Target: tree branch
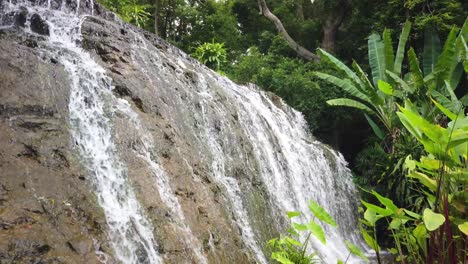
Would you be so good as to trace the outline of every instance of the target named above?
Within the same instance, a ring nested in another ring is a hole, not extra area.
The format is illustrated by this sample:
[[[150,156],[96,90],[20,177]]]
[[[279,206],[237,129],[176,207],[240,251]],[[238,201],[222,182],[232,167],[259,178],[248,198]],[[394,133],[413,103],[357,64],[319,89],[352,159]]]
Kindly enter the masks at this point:
[[[307,60],[311,60],[316,61],[320,60],[319,56],[313,53],[307,49],[298,44],[288,33],[284,27],[280,19],[273,14],[269,9],[265,1],[266,0],[257,0],[259,6],[260,14],[265,16],[268,19],[273,22],[276,27],[278,31],[286,41],[291,48],[296,51],[297,55]]]

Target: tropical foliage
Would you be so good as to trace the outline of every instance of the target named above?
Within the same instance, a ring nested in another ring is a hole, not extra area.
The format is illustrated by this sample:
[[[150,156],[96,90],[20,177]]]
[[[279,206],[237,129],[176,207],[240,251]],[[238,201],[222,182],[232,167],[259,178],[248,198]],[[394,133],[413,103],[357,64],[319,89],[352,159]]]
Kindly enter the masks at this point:
[[[336,229],[337,224],[324,208],[323,208],[314,201],[310,199],[309,204],[309,209],[313,216],[314,219],[305,224],[297,222],[291,222],[291,227],[287,230],[288,234],[284,235],[279,238],[274,238],[267,242],[267,247],[271,252],[271,259],[283,264],[302,264],[319,263],[320,260],[320,256],[314,253],[310,253],[308,246],[312,235],[323,244],[326,244],[326,235],[321,225],[326,224]],[[350,255],[355,255],[367,261],[367,258],[357,246],[346,240],[346,245],[349,251],[348,257],[344,262],[340,261],[337,263],[346,263]],[[288,212],[287,217],[292,220],[300,218],[302,214],[301,212]],[[304,238],[302,242],[300,238]]]

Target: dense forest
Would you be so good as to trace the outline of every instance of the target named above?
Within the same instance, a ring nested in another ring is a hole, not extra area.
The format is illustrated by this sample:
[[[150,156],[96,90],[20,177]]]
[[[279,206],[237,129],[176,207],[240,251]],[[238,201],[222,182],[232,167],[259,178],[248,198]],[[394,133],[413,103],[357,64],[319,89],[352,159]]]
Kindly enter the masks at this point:
[[[467,185],[467,125],[466,107],[468,103],[467,60],[467,47],[468,27],[465,21],[468,10],[468,2],[459,0],[399,0],[387,1],[315,0],[259,1],[249,0],[189,0],[102,0],[103,4],[120,15],[124,20],[154,33],[167,40],[218,72],[239,83],[254,83],[263,89],[277,94],[290,105],[304,114],[311,132],[319,139],[341,151],[349,162],[357,184],[362,188],[362,197],[381,206],[363,202],[362,232],[370,247],[378,251],[378,243],[382,243],[404,263],[451,263],[466,263],[466,220]],[[274,250],[272,257],[282,263],[308,263],[301,247],[284,239],[269,241]],[[424,228],[419,221],[426,217],[445,218],[445,227],[440,223]],[[451,229],[450,224],[458,225],[460,233]],[[439,227],[440,233],[427,235]],[[309,228],[300,226],[297,231]],[[298,252],[289,252],[295,247]]]

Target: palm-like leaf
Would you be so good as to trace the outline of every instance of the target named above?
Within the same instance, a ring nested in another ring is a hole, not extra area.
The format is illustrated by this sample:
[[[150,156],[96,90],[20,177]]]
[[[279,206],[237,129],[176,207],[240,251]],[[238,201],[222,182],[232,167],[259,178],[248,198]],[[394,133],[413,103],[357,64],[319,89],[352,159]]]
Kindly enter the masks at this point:
[[[339,60],[335,57],[327,52],[321,49],[318,49],[318,53],[322,59],[327,61],[331,63],[338,69],[344,72],[348,77],[350,79],[360,86],[365,86],[362,82],[358,77],[352,70]]]
[[[390,71],[394,69],[394,62],[395,58],[392,41],[391,34],[390,30],[386,29],[385,29],[383,33],[384,51],[385,56],[385,60],[386,70],[390,70]]]
[[[371,67],[373,80],[374,85],[377,86],[378,80],[385,80],[385,71],[386,67],[385,65],[384,46],[383,42],[379,34],[374,33],[369,36],[368,45],[369,63]]]
[[[425,31],[424,40],[423,63],[423,71],[425,76],[429,75],[430,73],[434,71],[436,63],[441,51],[441,45],[440,40],[437,34],[434,30],[430,29],[429,29]]]
[[[314,75],[323,80],[324,80],[341,88],[345,91],[349,93],[351,95],[370,103],[371,102],[369,97],[362,91],[357,88],[353,82],[352,82],[348,79],[341,79],[331,75],[323,73],[317,72],[315,72]]]
[[[370,113],[375,114],[375,111],[370,108],[364,104],[358,101],[352,99],[344,98],[339,98],[337,99],[328,100],[327,103],[328,104],[334,106],[344,106],[351,107],[359,109],[364,110]]]
[[[419,61],[413,48],[411,48],[408,52],[408,58],[410,65],[411,75],[415,85],[416,89],[421,89],[424,85],[424,80],[422,72],[419,65]]]
[[[411,28],[411,22],[407,21],[406,21],[403,27],[399,40],[399,42],[395,58],[394,67],[394,71],[396,75],[400,75],[401,73],[401,69],[404,56],[406,43],[407,43]]]

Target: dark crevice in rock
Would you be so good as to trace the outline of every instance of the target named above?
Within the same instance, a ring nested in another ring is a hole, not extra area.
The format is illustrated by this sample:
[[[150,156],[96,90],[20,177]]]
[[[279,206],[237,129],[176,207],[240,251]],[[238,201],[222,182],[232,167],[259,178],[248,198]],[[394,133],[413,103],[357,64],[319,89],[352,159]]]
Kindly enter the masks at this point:
[[[51,117],[57,112],[52,109],[48,108],[46,108],[41,105],[25,105],[16,107],[7,105],[0,105],[0,117],[9,117],[17,115],[28,115],[43,116],[47,116]]]
[[[33,14],[30,19],[30,27],[32,31],[41,35],[46,35],[47,37],[50,33],[48,24],[37,14]]]
[[[40,163],[39,156],[39,154],[36,148],[31,145],[25,144],[23,144],[24,148],[24,150],[16,156],[21,157],[23,157],[31,159],[36,161],[39,163]]]

